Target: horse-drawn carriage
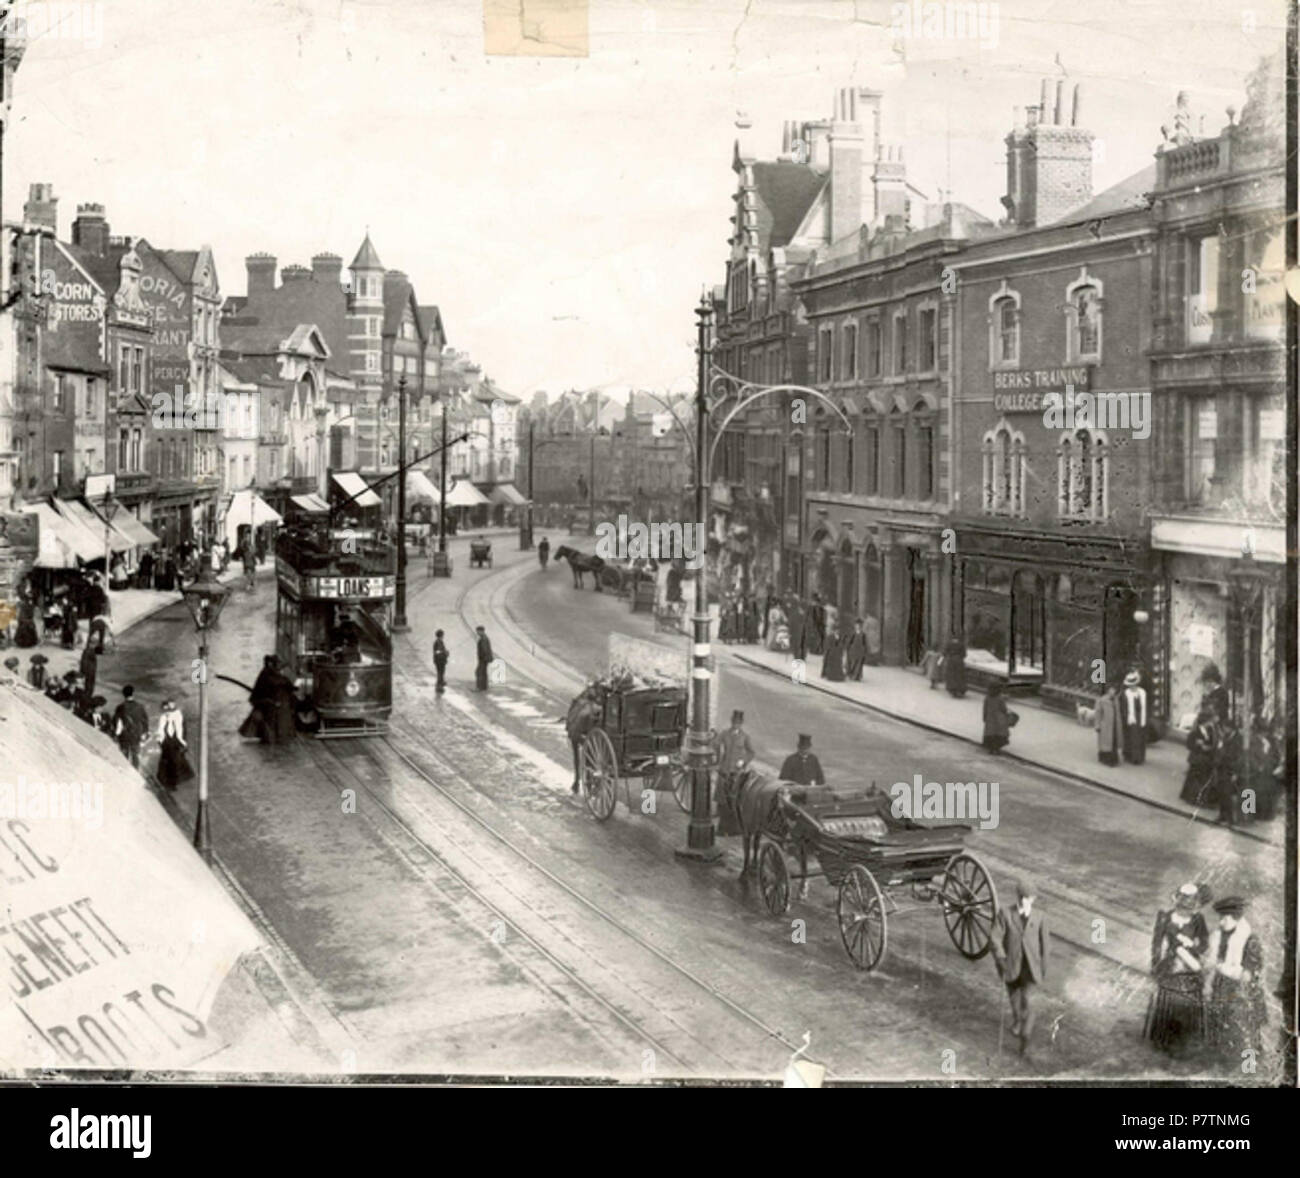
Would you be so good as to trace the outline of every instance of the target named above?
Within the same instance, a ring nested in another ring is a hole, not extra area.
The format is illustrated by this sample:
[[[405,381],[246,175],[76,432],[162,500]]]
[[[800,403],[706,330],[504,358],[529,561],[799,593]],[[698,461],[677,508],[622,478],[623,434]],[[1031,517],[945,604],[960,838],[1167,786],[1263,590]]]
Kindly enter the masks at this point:
[[[887,916],[905,911],[894,900],[890,889],[907,887],[919,903],[939,902],[949,937],[967,959],[979,959],[989,951],[997,905],[996,890],[987,868],[962,845],[970,828],[964,825],[925,826],[894,814],[890,796],[875,789],[838,794],[825,787],[799,787],[750,775],[737,798],[747,840],[757,840],[757,887],[766,910],[775,917],[789,910],[792,883],[821,875],[838,890],[837,913],[842,943],[857,968],[875,970],[887,951]],[[787,856],[797,859],[799,873],[792,875]],[[814,857],[821,870],[809,871],[808,859]]]
[[[621,783],[628,809],[641,809],[633,800],[632,781],[639,778],[641,790],[672,792],[682,810],[690,810],[690,771],[682,762],[682,744],[686,721],[687,691],[685,685],[663,681],[653,682],[619,672],[592,683],[572,704],[565,722],[575,758],[575,778],[593,815],[600,821],[608,820],[615,810]]]
[[[490,541],[479,538],[471,541],[470,546],[470,565],[477,568],[492,567],[493,563],[492,546]]]

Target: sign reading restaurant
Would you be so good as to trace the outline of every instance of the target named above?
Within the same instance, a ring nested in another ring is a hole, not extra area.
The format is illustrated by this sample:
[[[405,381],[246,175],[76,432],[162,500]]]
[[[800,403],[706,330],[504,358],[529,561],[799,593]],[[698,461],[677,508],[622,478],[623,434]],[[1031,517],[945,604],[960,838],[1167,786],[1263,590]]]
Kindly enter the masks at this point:
[[[1045,394],[1051,392],[1063,393],[1069,385],[1077,391],[1088,390],[1091,370],[1088,366],[1074,366],[1031,370],[999,371],[994,373],[994,407],[999,413],[1016,412],[1041,412],[1043,408],[1042,399]]]

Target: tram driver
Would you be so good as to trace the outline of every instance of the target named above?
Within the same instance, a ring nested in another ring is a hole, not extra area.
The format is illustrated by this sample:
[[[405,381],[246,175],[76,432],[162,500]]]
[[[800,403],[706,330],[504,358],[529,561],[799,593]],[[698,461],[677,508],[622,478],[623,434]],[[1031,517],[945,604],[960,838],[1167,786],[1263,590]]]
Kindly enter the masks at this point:
[[[361,630],[352,616],[346,609],[339,609],[337,620],[330,633],[330,646],[336,662],[361,662]]]

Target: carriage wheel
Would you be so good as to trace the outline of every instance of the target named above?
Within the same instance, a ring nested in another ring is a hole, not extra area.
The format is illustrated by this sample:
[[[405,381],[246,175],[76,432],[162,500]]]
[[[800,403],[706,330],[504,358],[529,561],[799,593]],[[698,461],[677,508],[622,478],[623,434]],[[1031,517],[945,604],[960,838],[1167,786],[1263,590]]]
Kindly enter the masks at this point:
[[[954,856],[947,865],[940,890],[945,924],[953,943],[964,956],[972,960],[980,959],[989,951],[994,921],[998,907],[996,891],[988,870],[975,856],[962,852]]]
[[[884,898],[871,872],[861,865],[852,865],[840,882],[837,903],[837,914],[842,941],[847,953],[857,968],[869,971],[875,969],[883,958],[887,947],[887,928]]]
[[[669,768],[672,775],[673,793],[679,807],[686,813],[691,813],[693,805],[693,776],[691,768],[677,761]]]
[[[616,805],[618,774],[617,758],[610,738],[603,729],[594,729],[585,736],[581,752],[581,781],[588,806],[594,816],[601,821],[609,819],[613,813]]]
[[[782,850],[774,843],[765,839],[759,848],[757,871],[759,890],[764,905],[770,915],[779,916],[786,912],[790,905],[790,882],[789,873]]]

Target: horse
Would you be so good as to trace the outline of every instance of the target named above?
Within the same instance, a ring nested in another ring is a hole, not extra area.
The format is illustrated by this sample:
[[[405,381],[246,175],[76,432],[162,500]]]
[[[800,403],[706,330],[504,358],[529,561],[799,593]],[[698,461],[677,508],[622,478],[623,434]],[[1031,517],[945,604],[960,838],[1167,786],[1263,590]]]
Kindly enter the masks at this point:
[[[573,757],[574,775],[571,792],[575,794],[580,791],[580,751],[585,735],[597,726],[602,714],[602,710],[597,702],[594,686],[588,686],[570,704],[564,722]]]
[[[553,555],[555,560],[565,559],[569,563],[573,576],[575,589],[585,588],[583,579],[586,572],[591,572],[595,583],[594,587],[596,592],[602,592],[601,577],[605,564],[604,560],[596,555],[588,556],[566,545],[558,548]]]
[[[735,823],[740,829],[743,849],[742,880],[748,877],[752,862],[756,868],[761,837],[779,804],[779,794],[786,784],[775,778],[762,775],[750,769],[741,773],[733,791],[726,797],[719,796],[719,806],[731,805]],[[801,874],[806,877],[806,848],[800,846],[798,850],[801,862]]]

